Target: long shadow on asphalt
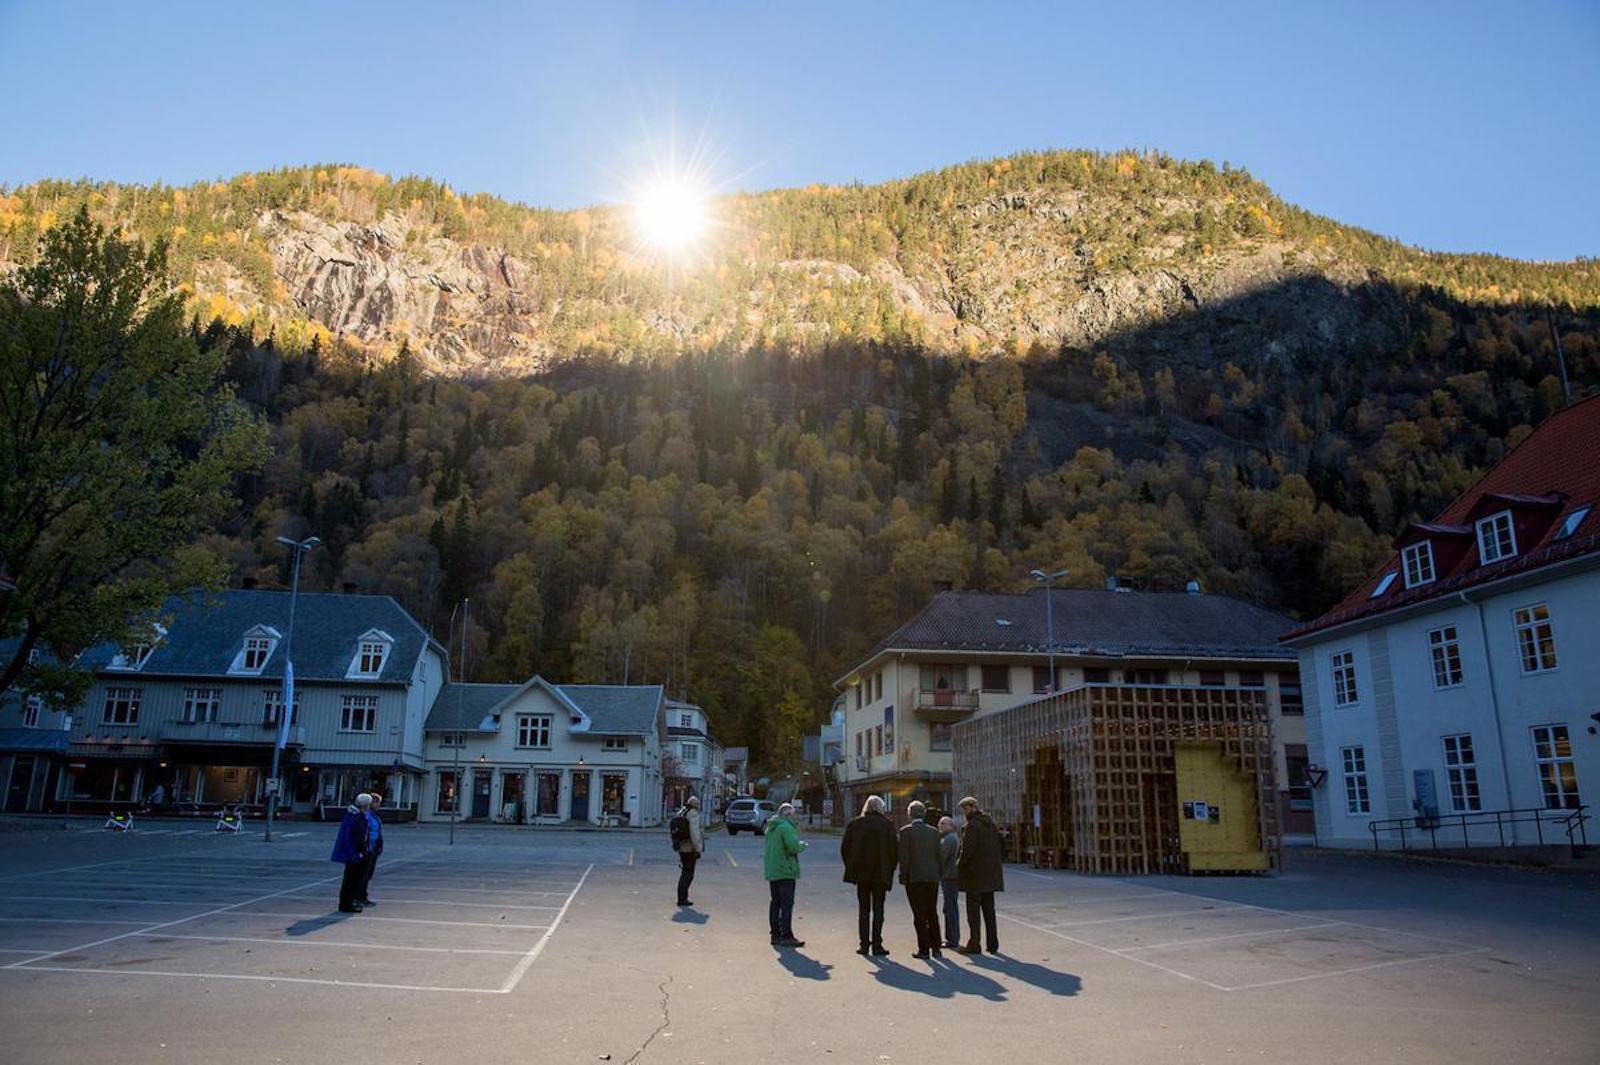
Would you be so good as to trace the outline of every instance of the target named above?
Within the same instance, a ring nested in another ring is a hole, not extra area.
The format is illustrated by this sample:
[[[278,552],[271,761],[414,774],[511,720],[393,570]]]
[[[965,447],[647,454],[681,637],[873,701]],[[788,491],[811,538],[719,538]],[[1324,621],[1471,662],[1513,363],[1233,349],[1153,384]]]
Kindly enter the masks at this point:
[[[879,958],[873,958],[874,978],[886,986],[943,999],[952,998],[959,994],[974,995],[993,1001],[1004,1001],[1005,988],[997,982],[964,967],[948,962],[933,962],[928,973]]]
[[[285,934],[292,936],[304,936],[347,920],[353,915],[340,912],[335,912],[313,918],[299,920],[285,928]]]
[[[703,925],[708,922],[709,915],[692,909],[680,908],[673,913],[670,919],[676,923]]]
[[[777,956],[779,963],[793,975],[798,978],[824,981],[830,978],[831,965],[826,965],[795,950],[786,949],[780,951]]]
[[[969,957],[971,965],[1007,975],[1058,996],[1076,996],[1081,988],[1081,979],[1077,975],[1058,971],[1037,964],[1025,962],[1002,955],[974,956]]]

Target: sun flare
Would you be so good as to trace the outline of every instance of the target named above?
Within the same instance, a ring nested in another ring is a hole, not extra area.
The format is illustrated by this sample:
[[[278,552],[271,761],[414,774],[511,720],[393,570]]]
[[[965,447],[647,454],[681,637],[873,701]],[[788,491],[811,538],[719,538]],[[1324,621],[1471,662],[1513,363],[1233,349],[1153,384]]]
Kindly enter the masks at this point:
[[[704,192],[685,179],[669,179],[658,181],[641,190],[633,204],[634,221],[643,244],[657,251],[668,254],[678,254],[688,251],[703,239],[709,226],[709,202]]]

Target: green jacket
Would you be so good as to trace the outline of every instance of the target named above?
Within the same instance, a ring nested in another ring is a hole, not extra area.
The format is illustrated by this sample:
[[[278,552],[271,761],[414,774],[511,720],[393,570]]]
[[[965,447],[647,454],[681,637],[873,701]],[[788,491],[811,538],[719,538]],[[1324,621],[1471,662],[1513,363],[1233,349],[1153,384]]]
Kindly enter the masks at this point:
[[[765,828],[764,863],[764,877],[769,881],[800,878],[799,856],[805,845],[799,838],[794,825],[787,820],[774,816],[767,821]]]

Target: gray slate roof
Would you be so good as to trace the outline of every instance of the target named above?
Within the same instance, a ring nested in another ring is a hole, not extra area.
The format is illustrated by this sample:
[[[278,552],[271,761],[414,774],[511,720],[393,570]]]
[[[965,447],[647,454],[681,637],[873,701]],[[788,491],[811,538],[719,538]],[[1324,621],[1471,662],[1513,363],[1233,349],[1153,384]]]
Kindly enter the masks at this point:
[[[663,700],[663,687],[658,685],[552,685],[588,716],[591,722],[588,735],[649,735],[655,733]],[[447,684],[441,689],[431,709],[425,726],[428,731],[495,731],[490,713],[503,702],[526,688],[527,684]],[[462,710],[457,709],[458,688]]]
[[[1169,592],[1056,589],[1053,594],[1054,650],[1061,655],[1134,656],[1187,655],[1222,658],[1294,659],[1297,654],[1277,642],[1294,624],[1288,616],[1226,596]],[[939,594],[917,615],[881,642],[862,662],[888,649],[1047,654],[1045,590],[1037,589],[1021,595],[950,590]]]
[[[408,684],[419,656],[432,638],[392,597],[302,592],[297,599],[294,636],[295,673],[297,682],[316,680],[344,681],[362,635],[375,628],[389,634],[395,642],[378,679],[365,678],[366,683]],[[137,674],[226,677],[247,631],[261,624],[288,636],[290,592],[275,590],[237,589],[214,593],[197,592],[171,599],[161,609],[167,632]],[[78,665],[92,671],[104,669],[120,649],[109,641],[85,651]],[[280,639],[259,677],[279,680],[283,675],[286,641]]]

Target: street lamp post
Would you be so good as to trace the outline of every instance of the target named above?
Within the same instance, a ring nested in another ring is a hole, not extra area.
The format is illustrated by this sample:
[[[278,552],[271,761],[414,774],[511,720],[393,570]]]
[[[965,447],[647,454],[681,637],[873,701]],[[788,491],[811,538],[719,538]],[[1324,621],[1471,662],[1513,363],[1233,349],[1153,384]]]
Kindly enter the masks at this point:
[[[294,685],[292,651],[301,555],[320,544],[320,538],[313,536],[299,541],[279,536],[277,542],[293,549],[290,612],[285,644],[284,684],[277,735],[274,742],[270,774],[264,839],[269,843],[272,839],[272,831],[280,785],[279,777],[281,752],[286,745],[293,717],[294,703]]]
[[[1055,662],[1055,637],[1053,623],[1053,581],[1067,575],[1069,571],[1065,568],[1049,573],[1037,568],[1030,571],[1029,575],[1033,580],[1044,585],[1046,590],[1047,635],[1046,640],[1049,665],[1049,680],[1047,689],[1050,694],[1054,694],[1057,688],[1057,676]]]
[[[465,680],[467,644],[467,613],[471,599],[464,598],[458,606],[462,613],[462,630],[456,699],[456,731],[453,738],[456,750],[454,792],[450,816],[450,823],[448,844],[453,847],[456,823],[462,798],[463,782],[463,770],[461,761],[465,735],[461,701]],[[454,625],[454,610],[451,621]]]

